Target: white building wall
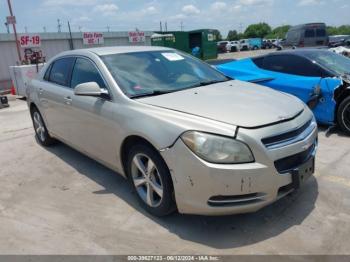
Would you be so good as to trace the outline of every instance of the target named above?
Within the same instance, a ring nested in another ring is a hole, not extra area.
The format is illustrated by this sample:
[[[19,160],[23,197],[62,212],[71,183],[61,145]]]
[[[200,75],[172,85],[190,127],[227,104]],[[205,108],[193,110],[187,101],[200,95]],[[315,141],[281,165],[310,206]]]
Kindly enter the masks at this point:
[[[0,34],[0,91],[4,89],[8,89],[10,85],[9,81],[10,77],[9,70],[9,66],[17,65],[18,57],[13,34]],[[40,34],[42,42],[40,49],[47,60],[59,53],[70,49],[69,42],[70,37],[68,33],[42,33]],[[104,32],[104,44],[101,46],[111,46],[130,45],[128,36],[128,32]],[[92,46],[83,45],[82,33],[74,33],[72,34],[74,49],[87,48]],[[154,33],[145,31],[146,39],[145,43],[131,44],[134,45],[151,45],[150,36]],[[23,56],[23,48],[21,51]]]

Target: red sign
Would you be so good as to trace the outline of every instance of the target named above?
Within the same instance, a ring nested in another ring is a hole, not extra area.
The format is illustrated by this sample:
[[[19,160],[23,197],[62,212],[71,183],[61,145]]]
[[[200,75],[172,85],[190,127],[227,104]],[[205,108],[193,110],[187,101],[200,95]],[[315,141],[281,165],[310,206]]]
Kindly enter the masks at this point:
[[[27,34],[25,35],[21,35],[19,40],[21,48],[39,47],[41,46],[41,39],[40,35],[31,34]]]
[[[83,44],[86,45],[94,45],[103,44],[104,42],[104,40],[103,33],[95,32],[84,32],[83,35]]]
[[[130,43],[134,43],[145,42],[145,33],[141,31],[136,31],[134,32],[128,32],[129,37],[129,41]]]

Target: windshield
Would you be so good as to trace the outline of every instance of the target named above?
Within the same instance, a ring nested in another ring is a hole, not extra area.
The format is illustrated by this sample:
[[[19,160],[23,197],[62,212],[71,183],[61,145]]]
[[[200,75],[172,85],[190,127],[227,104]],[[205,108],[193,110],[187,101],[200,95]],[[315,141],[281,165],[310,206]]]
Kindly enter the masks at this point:
[[[333,72],[338,76],[342,76],[346,74],[350,74],[350,59],[342,55],[337,54],[333,52],[327,51],[320,51],[318,52],[314,52],[306,53],[305,56],[327,69]]]
[[[154,51],[127,53],[119,54],[105,55],[101,57],[114,78],[124,93],[130,97],[136,97],[143,94],[157,94],[173,92],[202,85],[206,83],[212,83],[228,81],[226,77],[208,65],[188,55],[172,50],[166,50],[164,51]]]

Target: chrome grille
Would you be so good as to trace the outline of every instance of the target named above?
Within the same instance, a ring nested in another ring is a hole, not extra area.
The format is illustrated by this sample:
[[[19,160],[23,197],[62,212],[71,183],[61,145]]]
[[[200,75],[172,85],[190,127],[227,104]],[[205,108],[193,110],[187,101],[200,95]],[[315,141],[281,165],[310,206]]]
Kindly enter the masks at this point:
[[[293,130],[276,135],[270,137],[264,138],[261,140],[265,147],[269,149],[273,149],[283,147],[303,140],[309,136],[315,129],[317,126],[316,122],[312,119],[311,119],[301,126]]]

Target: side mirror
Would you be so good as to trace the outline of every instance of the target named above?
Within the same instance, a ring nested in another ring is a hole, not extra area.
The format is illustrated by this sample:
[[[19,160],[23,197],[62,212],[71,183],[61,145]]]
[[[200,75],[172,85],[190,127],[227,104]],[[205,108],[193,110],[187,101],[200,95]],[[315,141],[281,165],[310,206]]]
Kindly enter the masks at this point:
[[[78,96],[98,96],[98,97],[102,95],[102,92],[100,86],[95,82],[85,82],[87,83],[82,83],[77,85],[74,89],[74,94]]]

